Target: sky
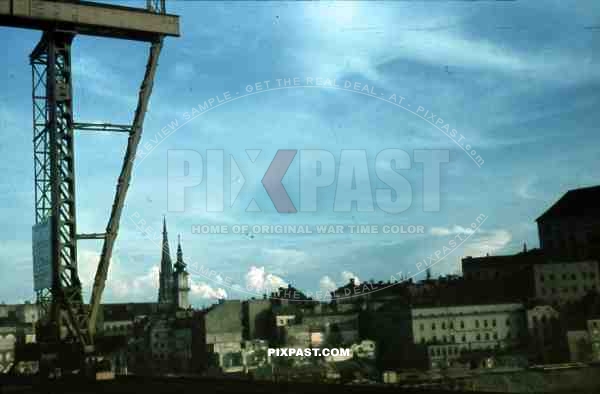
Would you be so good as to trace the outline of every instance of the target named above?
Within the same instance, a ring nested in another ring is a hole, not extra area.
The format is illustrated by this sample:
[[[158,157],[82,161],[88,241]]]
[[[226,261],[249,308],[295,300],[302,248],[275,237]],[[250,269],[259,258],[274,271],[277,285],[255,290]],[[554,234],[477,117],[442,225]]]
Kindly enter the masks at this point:
[[[277,286],[290,284],[319,298],[353,278],[360,282],[408,277],[422,278],[428,263],[434,276],[459,273],[461,257],[515,253],[538,245],[535,219],[569,189],[600,184],[599,122],[600,82],[600,5],[594,1],[567,2],[546,0],[506,2],[280,2],[167,2],[168,12],[181,16],[181,37],[165,39],[146,120],[138,158],[123,215],[104,297],[107,303],[157,300],[162,218],[166,216],[173,260],[179,233],[191,281],[191,300],[195,306],[207,305],[219,298],[255,298]],[[0,193],[0,301],[15,303],[33,299],[31,227],[34,223],[30,53],[42,33],[2,27],[0,41],[4,53],[0,75],[0,147]],[[131,124],[148,52],[148,43],[77,36],[72,48],[75,121]],[[103,232],[107,223],[127,137],[120,134],[79,132],[76,137],[77,205],[78,233]],[[278,150],[299,150],[282,181],[295,207],[301,207],[304,182],[312,182],[325,172],[333,180],[317,191],[315,212],[278,213],[260,181]],[[373,211],[364,210],[380,188],[391,188],[376,176],[389,169],[407,180],[396,198],[409,204],[399,213],[386,212],[375,202]],[[78,243],[79,274],[88,298],[102,242],[86,240]],[[313,234],[234,233],[235,225],[275,224],[312,228]],[[448,161],[439,164],[439,178],[428,175],[415,150],[448,152]],[[222,180],[224,207],[219,213],[207,211],[207,197],[220,197],[207,183],[208,176]],[[423,232],[413,234],[383,234],[383,225],[421,226]],[[308,150],[326,150],[334,165],[313,166]],[[388,149],[404,150],[403,160],[379,163],[376,155]],[[227,91],[230,99],[191,118],[192,110],[210,99],[224,100]],[[352,225],[377,225],[378,234],[350,234]],[[201,225],[224,226],[229,234],[197,234]],[[336,201],[353,199],[357,199],[348,213],[334,210]],[[343,226],[343,233],[318,234],[318,225]],[[207,150],[223,150],[222,165],[208,158]],[[200,184],[178,190],[177,180],[197,180]],[[307,77],[331,82],[330,86],[308,86]],[[439,209],[425,209],[439,197]],[[111,2],[142,7],[144,2]]]

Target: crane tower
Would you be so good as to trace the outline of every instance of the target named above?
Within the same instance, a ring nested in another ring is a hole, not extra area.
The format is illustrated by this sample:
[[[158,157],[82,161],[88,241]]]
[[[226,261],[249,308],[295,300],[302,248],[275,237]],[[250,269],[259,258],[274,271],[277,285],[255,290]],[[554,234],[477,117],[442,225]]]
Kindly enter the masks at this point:
[[[165,0],[147,0],[146,9],[72,0],[0,0],[0,25],[30,29],[42,30],[42,37],[29,56],[32,69],[33,131],[35,202],[35,222],[32,233],[34,274],[34,287],[41,314],[37,335],[41,357],[53,365],[62,365],[62,361],[93,353],[96,322],[113,248],[138,146],[164,36],[179,36],[179,17],[165,13]],[[74,119],[71,58],[72,40],[79,34],[138,41],[150,43],[149,56],[131,125],[78,122]],[[129,133],[128,141],[109,220],[103,233],[81,234],[77,232],[76,212],[74,143],[76,130],[97,130]],[[84,303],[77,264],[77,242],[81,239],[102,239],[103,245],[89,304]]]

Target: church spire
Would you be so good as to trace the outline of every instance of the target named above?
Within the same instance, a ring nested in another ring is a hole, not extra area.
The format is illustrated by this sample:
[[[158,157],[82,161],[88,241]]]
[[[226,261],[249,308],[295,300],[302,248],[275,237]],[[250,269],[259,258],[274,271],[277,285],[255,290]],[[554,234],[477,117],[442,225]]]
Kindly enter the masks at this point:
[[[159,303],[172,303],[173,285],[173,268],[170,253],[166,223],[166,217],[163,216],[163,232],[162,249],[159,280]]]
[[[177,258],[175,265],[175,272],[180,272],[185,270],[186,266],[185,262],[183,260],[183,256],[181,244],[181,237],[179,234],[178,237]]]
[[[183,260],[183,256],[181,244],[181,236],[178,234],[177,259],[175,265],[175,271],[173,275],[174,279],[174,288],[175,304],[177,309],[187,309],[190,307],[189,300],[189,293],[190,289],[189,280],[189,275],[186,270],[186,265]]]

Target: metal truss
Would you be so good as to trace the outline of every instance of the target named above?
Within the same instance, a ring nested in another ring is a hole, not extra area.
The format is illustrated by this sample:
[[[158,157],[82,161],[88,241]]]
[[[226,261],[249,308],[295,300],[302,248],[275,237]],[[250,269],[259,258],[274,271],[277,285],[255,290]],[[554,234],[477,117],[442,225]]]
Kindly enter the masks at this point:
[[[46,31],[30,56],[32,69],[33,129],[35,197],[35,224],[49,223],[51,238],[52,284],[51,288],[37,290],[37,302],[41,305],[42,321],[52,325],[51,329],[44,330],[50,342],[67,341],[76,341],[85,345],[84,339],[87,326],[77,265],[74,137],[71,74],[71,45],[73,37],[72,32],[56,31]]]

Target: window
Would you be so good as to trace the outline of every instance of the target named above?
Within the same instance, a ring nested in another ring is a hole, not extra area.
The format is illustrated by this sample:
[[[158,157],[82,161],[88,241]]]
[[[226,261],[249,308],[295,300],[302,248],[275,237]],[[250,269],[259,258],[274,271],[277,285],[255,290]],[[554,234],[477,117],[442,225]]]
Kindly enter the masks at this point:
[[[475,327],[478,328],[479,328],[479,321],[477,320],[475,320]]]
[[[452,335],[450,337],[451,342],[454,343],[456,342],[455,337],[456,336]]]
[[[431,327],[433,331],[434,330],[436,329],[436,324],[434,323],[433,322]]]
[[[420,324],[420,331],[424,331],[424,324]]]
[[[510,327],[510,318],[507,318],[506,321],[506,326],[509,327]]]
[[[437,342],[437,337],[434,335],[432,338],[432,340],[434,343]]]
[[[476,335],[476,340],[479,341],[481,340],[481,335],[479,334]]]
[[[489,340],[490,338],[489,333],[485,333],[485,340]]]
[[[540,281],[543,282],[544,282],[545,278],[544,280],[544,275],[542,274],[540,274]]]
[[[466,342],[466,337],[464,334],[461,339],[462,339],[462,342]]]
[[[498,339],[498,334],[495,332],[493,335],[493,339],[496,340]]]
[[[550,274],[549,277],[550,280],[554,280],[555,279],[554,274]]]
[[[492,322],[492,327],[496,327],[496,319],[493,319]]]
[[[449,326],[450,329],[454,329],[454,325],[452,321],[451,323],[450,321]]]
[[[484,321],[484,327],[488,328],[486,327],[488,327],[488,323],[487,319],[484,319],[483,323]]]
[[[464,323],[462,320],[460,323],[460,328],[463,329],[464,329]]]
[[[572,274],[571,277],[572,280],[576,280],[576,275],[574,274]]]
[[[567,278],[567,274],[563,274],[562,277],[563,280],[566,280]]]
[[[441,328],[444,329],[446,329],[446,325],[445,322],[442,322]]]
[[[426,339],[423,337],[422,337],[420,342],[422,343],[420,344],[425,344],[426,343]]]

